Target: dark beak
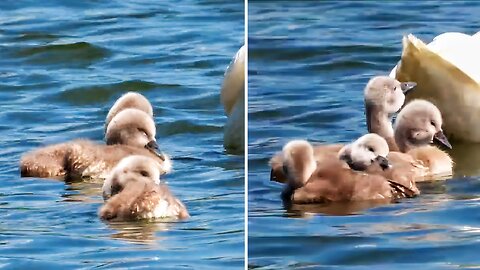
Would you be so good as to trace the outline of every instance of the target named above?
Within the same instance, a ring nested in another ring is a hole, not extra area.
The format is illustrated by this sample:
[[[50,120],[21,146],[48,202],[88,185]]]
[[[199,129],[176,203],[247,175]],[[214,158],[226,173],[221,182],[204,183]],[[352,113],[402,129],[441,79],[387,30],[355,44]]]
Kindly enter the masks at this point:
[[[270,177],[270,181],[275,181],[276,179],[276,177],[275,177],[273,169],[271,169]]]
[[[387,158],[382,156],[377,156],[375,159],[379,164],[382,169],[385,170],[391,167],[391,165],[389,163]]]
[[[165,157],[163,153],[159,150],[159,147],[156,141],[154,140],[151,141],[144,147],[153,153],[163,161],[165,161]]]
[[[287,180],[288,174],[288,170],[287,166],[283,165],[282,167],[282,171],[280,173],[279,170],[274,170],[272,167],[270,174],[270,181],[272,181],[280,183],[285,183]]]
[[[402,90],[404,94],[406,94],[411,90],[418,84],[414,82],[404,82],[402,83],[401,84],[401,90]]]
[[[434,140],[440,143],[449,149],[452,149],[452,147],[444,133],[441,130],[434,134]]]

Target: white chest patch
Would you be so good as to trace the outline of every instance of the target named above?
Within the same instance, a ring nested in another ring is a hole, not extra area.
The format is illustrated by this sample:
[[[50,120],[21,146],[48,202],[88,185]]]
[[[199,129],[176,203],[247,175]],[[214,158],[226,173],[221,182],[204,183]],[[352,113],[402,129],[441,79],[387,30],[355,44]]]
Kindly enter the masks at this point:
[[[177,208],[172,206],[165,200],[160,200],[159,202],[154,209],[155,210],[143,214],[143,218],[149,219],[156,218],[175,218],[178,214]]]

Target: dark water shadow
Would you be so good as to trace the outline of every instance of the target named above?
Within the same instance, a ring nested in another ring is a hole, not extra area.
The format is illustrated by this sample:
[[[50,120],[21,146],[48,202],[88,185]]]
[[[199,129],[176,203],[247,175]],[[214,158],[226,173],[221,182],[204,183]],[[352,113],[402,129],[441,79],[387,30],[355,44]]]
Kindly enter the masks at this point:
[[[313,214],[321,214],[334,216],[338,216],[355,215],[372,208],[384,205],[387,205],[391,203],[390,199],[385,200],[358,201],[352,202],[334,202],[318,204],[295,204],[290,202],[284,201],[283,205],[286,211],[286,216],[293,218],[302,218],[311,216]]]

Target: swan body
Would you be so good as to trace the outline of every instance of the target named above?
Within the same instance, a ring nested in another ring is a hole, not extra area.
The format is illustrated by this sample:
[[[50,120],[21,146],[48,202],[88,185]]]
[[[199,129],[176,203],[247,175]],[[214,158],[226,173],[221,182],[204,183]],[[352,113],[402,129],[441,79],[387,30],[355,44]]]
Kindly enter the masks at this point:
[[[474,142],[480,142],[480,94],[480,33],[471,36],[463,33],[450,32],[439,35],[431,43],[427,44],[411,34],[403,38],[403,49],[401,59],[389,75],[401,81],[410,80],[417,82],[417,86],[413,92],[407,96],[407,102],[413,99],[425,99],[431,102],[439,108],[444,119],[444,129],[447,136],[451,139]]]
[[[221,91],[221,101],[228,119],[224,127],[224,147],[227,149],[240,152],[244,152],[244,124],[245,104],[244,100],[245,76],[245,69],[246,47],[242,46],[236,54],[234,58],[225,73]]]

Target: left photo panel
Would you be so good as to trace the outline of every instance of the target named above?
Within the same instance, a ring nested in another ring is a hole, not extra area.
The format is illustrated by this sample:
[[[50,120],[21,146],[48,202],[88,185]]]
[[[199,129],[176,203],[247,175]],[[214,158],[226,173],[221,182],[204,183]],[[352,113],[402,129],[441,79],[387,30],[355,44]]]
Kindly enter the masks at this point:
[[[245,110],[244,106],[246,54],[245,39],[245,5],[244,1],[121,1],[104,1],[24,1],[0,3],[0,104],[1,152],[0,175],[3,180],[0,189],[0,213],[2,217],[0,236],[0,265],[12,268],[64,268],[243,269],[245,258],[245,146]]]

